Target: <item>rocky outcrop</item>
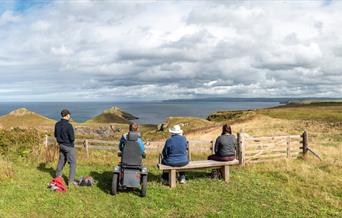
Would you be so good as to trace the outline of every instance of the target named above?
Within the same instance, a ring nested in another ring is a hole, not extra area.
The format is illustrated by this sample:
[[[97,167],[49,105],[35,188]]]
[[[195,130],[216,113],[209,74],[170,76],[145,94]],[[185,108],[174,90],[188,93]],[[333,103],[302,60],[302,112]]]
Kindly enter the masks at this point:
[[[138,119],[138,118],[131,114],[124,111],[117,107],[113,107],[111,108],[106,110],[102,113],[87,121],[85,123],[89,124],[104,123],[117,123],[128,124],[132,120]]]

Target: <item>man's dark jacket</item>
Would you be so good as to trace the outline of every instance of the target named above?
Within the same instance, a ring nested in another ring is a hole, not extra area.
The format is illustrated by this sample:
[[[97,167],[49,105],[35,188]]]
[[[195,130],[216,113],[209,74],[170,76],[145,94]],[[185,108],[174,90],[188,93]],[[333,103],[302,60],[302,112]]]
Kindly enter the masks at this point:
[[[54,133],[58,144],[62,144],[66,146],[73,147],[74,147],[74,143],[75,139],[73,126],[67,120],[63,119],[60,120],[60,121],[56,123],[55,127],[55,131]]]

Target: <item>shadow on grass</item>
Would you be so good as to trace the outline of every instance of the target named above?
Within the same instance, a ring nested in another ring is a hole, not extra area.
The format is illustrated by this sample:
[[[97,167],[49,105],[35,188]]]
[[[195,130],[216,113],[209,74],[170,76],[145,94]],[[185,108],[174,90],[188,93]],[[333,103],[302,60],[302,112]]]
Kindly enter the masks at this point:
[[[92,176],[97,183],[97,187],[105,193],[109,195],[111,191],[111,187],[113,176],[113,172],[111,171],[107,171],[99,173],[100,172],[93,171],[89,173],[91,177]],[[206,171],[196,171],[194,172],[187,172],[186,174],[186,178],[190,180],[201,178],[210,178],[210,174]],[[160,173],[156,172],[149,172],[148,175],[148,182],[153,182],[160,183],[161,180],[160,180],[162,172],[160,170]],[[127,189],[125,190],[121,190],[118,192],[132,192],[132,189]],[[139,191],[139,189],[133,189],[134,193],[135,192]]]
[[[51,177],[55,177],[55,171],[56,173],[55,169],[54,169],[51,167],[48,168],[45,163],[40,163],[37,167],[38,170],[42,172],[47,173],[51,175]]]
[[[190,180],[204,178],[210,178],[210,173],[203,171],[195,171],[191,172],[187,172],[185,173],[187,181],[188,180]],[[154,182],[161,183],[161,177],[163,172],[161,170],[160,172],[156,174],[155,172],[149,172],[148,177],[148,181],[150,182]],[[179,174],[177,172],[177,179]]]
[[[100,173],[95,171],[91,171],[93,172],[90,172],[90,176],[92,176],[97,183],[97,187],[105,193],[107,194],[111,194],[111,187],[113,176],[113,172],[111,171],[107,171]],[[133,193],[137,195],[140,195],[140,189],[136,188],[128,188],[126,189],[121,189],[120,188],[119,193]]]
[[[113,173],[112,171],[107,171],[100,173],[95,171],[91,171],[93,172],[90,172],[90,176],[92,176],[97,183],[96,182],[97,187],[101,189],[104,192],[108,194],[110,194],[111,186],[112,181]]]
[[[47,167],[45,163],[41,163],[37,166],[37,170],[41,171],[42,172],[47,173],[53,178],[57,177],[56,176],[56,171],[55,169],[51,167]],[[63,177],[64,181],[68,181],[68,179],[65,175],[61,176]]]

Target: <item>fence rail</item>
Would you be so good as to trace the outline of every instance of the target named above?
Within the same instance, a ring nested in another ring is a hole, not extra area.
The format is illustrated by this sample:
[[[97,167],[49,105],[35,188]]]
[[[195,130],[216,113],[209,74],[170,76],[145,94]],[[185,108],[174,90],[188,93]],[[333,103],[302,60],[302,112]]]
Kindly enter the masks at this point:
[[[88,156],[89,156],[89,150],[109,150],[118,151],[119,145],[118,147],[118,142],[102,140],[94,139],[76,139],[75,142],[75,147],[78,148],[83,148]],[[212,150],[213,143],[212,141],[196,140],[193,140],[189,141],[189,150],[194,151],[208,151],[208,152]],[[147,151],[154,152],[161,152],[164,146],[165,142],[166,141],[148,141],[146,142],[145,143],[145,148]],[[50,146],[55,146],[58,144],[57,143],[54,137],[49,136],[45,136],[44,144],[47,149]]]
[[[308,148],[308,133],[306,130],[303,134],[299,135],[271,136],[263,136],[259,137],[251,136],[245,133],[241,132],[237,134],[237,148],[236,155],[241,165],[248,163],[256,163],[273,161],[283,159],[293,159],[302,156],[305,158]],[[75,139],[75,147],[84,149],[88,157],[89,155],[89,150],[107,150],[118,151],[118,143],[113,141],[100,140],[96,139]],[[191,152],[196,151],[209,152],[214,153],[214,147],[215,143],[214,140],[207,141],[203,140],[191,140],[189,143],[189,159],[191,159]],[[161,152],[165,143],[164,141],[153,141],[145,143],[145,150],[152,152]],[[44,143],[46,148],[52,145],[57,145],[56,139],[50,136],[45,136]]]
[[[305,157],[308,146],[308,132],[304,130],[304,133],[300,135],[292,135],[278,136],[264,137],[266,136],[258,137],[250,136],[247,134],[242,132],[238,133],[238,147],[237,152],[239,160],[241,165],[248,163],[253,163],[268,162],[283,159],[292,159],[297,158],[301,156]]]

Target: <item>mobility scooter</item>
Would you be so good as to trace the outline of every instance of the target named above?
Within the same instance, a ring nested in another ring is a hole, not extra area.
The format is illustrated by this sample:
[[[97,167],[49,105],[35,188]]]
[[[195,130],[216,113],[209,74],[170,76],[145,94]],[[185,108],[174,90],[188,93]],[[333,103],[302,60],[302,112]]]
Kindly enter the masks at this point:
[[[121,156],[121,161],[118,166],[114,168],[113,176],[112,185],[111,191],[112,195],[116,195],[118,191],[123,189],[130,188],[140,188],[140,194],[142,197],[146,197],[147,185],[147,180],[148,172],[147,168],[143,167],[142,162],[142,158],[145,158],[145,154],[141,154],[141,150],[137,140],[140,134],[131,132],[127,136],[127,140],[122,152],[118,154]]]

